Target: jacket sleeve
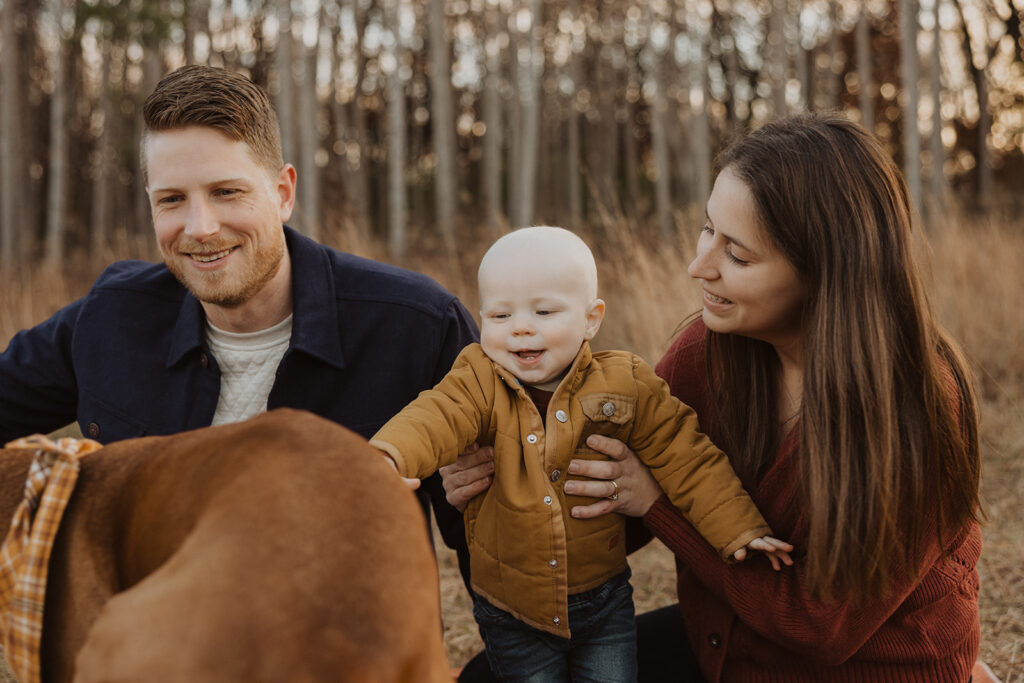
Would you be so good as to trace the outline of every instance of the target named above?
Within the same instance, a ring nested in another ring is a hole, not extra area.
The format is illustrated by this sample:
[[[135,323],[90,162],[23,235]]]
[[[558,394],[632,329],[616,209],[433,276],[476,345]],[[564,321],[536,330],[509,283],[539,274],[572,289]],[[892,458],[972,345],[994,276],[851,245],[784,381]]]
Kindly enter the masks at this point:
[[[481,366],[472,362],[471,356],[483,357],[478,345],[472,345],[461,353],[451,370],[433,389],[425,391],[385,424],[370,441],[371,445],[387,452],[394,459],[402,476],[422,478],[436,472],[439,467],[455,462],[458,455],[484,432],[493,398],[493,375],[489,372],[482,379],[476,370]]]
[[[18,437],[33,433],[47,433],[64,426],[75,420],[77,411],[77,383],[72,361],[72,337],[83,302],[79,300],[67,306],[39,325],[19,332],[11,339],[7,348],[0,356],[0,445]]]
[[[814,596],[807,587],[805,556],[794,555],[794,566],[776,573],[767,562],[745,562],[724,567],[693,528],[664,496],[647,513],[643,522],[689,569],[706,589],[728,604],[744,624],[764,637],[796,653],[812,656],[833,665],[841,664],[859,651],[873,634],[904,605],[909,595],[926,583],[924,590],[938,596],[955,590],[964,577],[947,574],[969,572],[980,552],[980,532],[975,524],[960,532],[946,550],[952,560],[947,562],[936,539],[929,543],[920,560],[921,576],[915,578],[893,562],[891,590],[882,598],[855,600],[827,600]],[[931,569],[943,562],[944,569]],[[948,582],[953,586],[938,587]]]
[[[698,419],[694,410],[671,395],[668,384],[654,373],[653,369],[638,358],[634,358],[634,373],[638,393],[635,423],[629,444],[648,467],[670,499],[723,559],[729,561],[734,553],[752,540],[771,533],[771,529],[743,487],[725,454],[719,449],[699,430]]]

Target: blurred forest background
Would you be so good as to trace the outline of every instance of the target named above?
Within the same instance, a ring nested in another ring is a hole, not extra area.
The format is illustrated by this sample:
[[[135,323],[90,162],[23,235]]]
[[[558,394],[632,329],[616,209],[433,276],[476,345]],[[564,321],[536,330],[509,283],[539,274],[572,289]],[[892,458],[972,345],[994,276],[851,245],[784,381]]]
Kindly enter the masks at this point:
[[[43,261],[59,265],[67,252],[101,253],[150,234],[149,212],[137,161],[141,104],[162,74],[185,63],[200,62],[244,71],[270,92],[280,111],[285,158],[298,167],[300,196],[294,224],[316,239],[339,235],[384,240],[390,257],[401,261],[411,249],[453,248],[472,235],[539,222],[591,229],[616,216],[651,234],[668,237],[709,194],[713,156],[728,139],[786,111],[841,108],[876,132],[900,161],[924,216],[942,214],[952,199],[982,213],[996,206],[1020,210],[1024,141],[1023,0],[480,0],[0,0],[0,267]]]
[[[610,309],[597,346],[632,349],[654,363],[666,347],[680,321],[700,307],[697,289],[685,272],[710,188],[714,155],[730,140],[784,112],[839,108],[874,131],[903,168],[922,219],[922,255],[930,265],[932,301],[944,324],[965,347],[977,380],[982,413],[983,502],[990,517],[981,562],[981,655],[1006,683],[1024,683],[1024,537],[1024,306],[1012,303],[1024,287],[1024,45],[1021,34],[1024,0],[178,0],[0,0],[0,341],[41,320],[86,291],[99,270],[116,257],[158,259],[138,158],[142,102],[164,72],[194,61],[243,71],[268,90],[279,109],[286,160],[297,166],[299,202],[291,224],[325,243],[429,273],[476,310],[475,275],[478,258],[496,234],[534,222],[561,224],[583,234],[598,254],[602,293]],[[453,664],[460,665],[481,646],[451,554],[440,551],[446,641]],[[639,610],[676,601],[671,553],[658,544],[631,558]]]

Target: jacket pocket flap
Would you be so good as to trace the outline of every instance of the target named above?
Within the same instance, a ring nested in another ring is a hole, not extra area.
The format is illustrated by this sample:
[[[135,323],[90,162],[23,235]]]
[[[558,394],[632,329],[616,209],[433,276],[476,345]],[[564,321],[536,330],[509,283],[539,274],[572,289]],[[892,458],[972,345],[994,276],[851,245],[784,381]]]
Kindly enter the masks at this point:
[[[633,419],[635,412],[635,398],[619,394],[602,393],[584,396],[580,396],[578,400],[587,419],[596,422],[609,422],[617,424],[626,424]]]

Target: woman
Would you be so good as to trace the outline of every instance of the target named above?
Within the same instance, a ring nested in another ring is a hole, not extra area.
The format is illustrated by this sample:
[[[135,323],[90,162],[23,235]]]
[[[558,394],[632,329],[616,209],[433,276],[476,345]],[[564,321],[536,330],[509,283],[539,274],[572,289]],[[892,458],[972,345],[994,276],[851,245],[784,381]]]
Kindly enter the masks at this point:
[[[979,456],[975,402],[963,357],[933,319],[913,256],[909,199],[900,173],[875,138],[855,124],[834,115],[802,115],[773,122],[724,152],[690,272],[704,291],[702,318],[687,326],[657,367],[676,395],[694,407],[711,438],[727,452],[753,498],[779,536],[793,541],[799,559],[792,569],[776,573],[760,558],[725,567],[658,489],[650,475],[620,443],[598,438],[591,445],[613,457],[612,461],[575,461],[569,472],[593,478],[566,482],[567,494],[619,497],[572,510],[580,518],[613,511],[633,516],[677,554],[679,607],[639,617],[642,680],[701,680],[680,648],[688,640],[704,677],[713,681],[967,681],[978,652]],[[445,483],[453,503],[487,483],[478,457],[453,466]]]

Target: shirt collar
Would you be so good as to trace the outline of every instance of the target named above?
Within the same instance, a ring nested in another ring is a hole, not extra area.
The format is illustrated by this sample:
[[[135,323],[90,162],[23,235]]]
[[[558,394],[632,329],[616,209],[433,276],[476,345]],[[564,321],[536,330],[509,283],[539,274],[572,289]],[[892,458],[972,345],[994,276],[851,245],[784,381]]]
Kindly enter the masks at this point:
[[[329,256],[325,248],[289,227],[284,225],[286,244],[291,261],[292,276],[293,314],[292,334],[288,352],[299,350],[340,369],[345,365],[339,327],[335,293],[335,284]],[[186,290],[174,328],[166,364],[168,368],[180,362],[189,352],[202,348],[205,317],[201,304],[191,293]]]

